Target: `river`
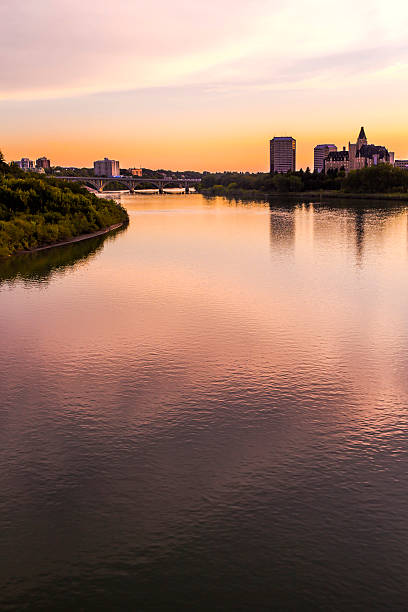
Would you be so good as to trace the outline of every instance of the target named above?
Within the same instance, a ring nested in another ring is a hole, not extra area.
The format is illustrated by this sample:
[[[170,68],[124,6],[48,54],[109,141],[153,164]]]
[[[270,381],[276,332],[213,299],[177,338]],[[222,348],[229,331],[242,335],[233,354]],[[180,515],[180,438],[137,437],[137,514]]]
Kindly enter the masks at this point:
[[[247,203],[176,194],[122,196],[129,213],[130,227],[113,235],[18,258],[0,265],[0,390],[0,608],[6,610],[264,611],[269,610],[405,610],[408,596],[408,256],[407,207],[367,208],[367,201],[329,207],[298,203]]]

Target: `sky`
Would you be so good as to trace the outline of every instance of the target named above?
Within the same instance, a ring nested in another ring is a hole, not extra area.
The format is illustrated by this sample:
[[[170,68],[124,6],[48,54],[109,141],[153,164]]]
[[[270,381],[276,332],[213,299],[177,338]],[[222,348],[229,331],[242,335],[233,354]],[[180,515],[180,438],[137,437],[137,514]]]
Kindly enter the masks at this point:
[[[404,0],[387,3],[382,0],[344,0],[340,3],[316,0],[229,0],[185,2],[181,0],[146,2],[123,0],[108,3],[92,0],[0,0],[0,147],[8,160],[47,155],[55,165],[92,166],[94,160],[108,157],[119,160],[121,167],[138,166],[179,170],[209,170],[268,171],[270,137],[290,135],[297,139],[297,167],[313,166],[313,146],[322,143],[334,143],[340,147],[356,140],[360,126],[364,125],[369,143],[386,145],[399,159],[408,157],[407,95],[408,91],[408,3]]]

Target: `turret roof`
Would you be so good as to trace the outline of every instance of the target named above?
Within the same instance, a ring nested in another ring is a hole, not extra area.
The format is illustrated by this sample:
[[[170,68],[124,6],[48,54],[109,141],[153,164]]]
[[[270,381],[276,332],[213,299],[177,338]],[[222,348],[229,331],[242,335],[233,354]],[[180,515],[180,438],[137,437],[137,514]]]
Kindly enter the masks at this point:
[[[358,139],[358,140],[365,139],[367,140],[366,135],[364,129],[364,127],[361,127],[360,133]]]

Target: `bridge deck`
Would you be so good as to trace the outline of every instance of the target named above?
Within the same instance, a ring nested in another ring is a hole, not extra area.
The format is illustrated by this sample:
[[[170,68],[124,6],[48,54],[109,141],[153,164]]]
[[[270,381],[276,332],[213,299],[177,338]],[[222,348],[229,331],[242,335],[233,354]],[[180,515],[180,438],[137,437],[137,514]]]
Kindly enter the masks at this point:
[[[190,186],[200,183],[202,179],[188,178],[164,178],[142,177],[127,177],[123,176],[117,177],[108,177],[86,176],[82,177],[74,176],[55,176],[54,178],[71,182],[78,182],[91,185],[100,192],[103,192],[104,187],[109,183],[114,182],[120,183],[124,185],[132,192],[134,191],[136,185],[147,184],[153,185],[162,193],[164,188],[173,185],[181,186],[188,192]]]

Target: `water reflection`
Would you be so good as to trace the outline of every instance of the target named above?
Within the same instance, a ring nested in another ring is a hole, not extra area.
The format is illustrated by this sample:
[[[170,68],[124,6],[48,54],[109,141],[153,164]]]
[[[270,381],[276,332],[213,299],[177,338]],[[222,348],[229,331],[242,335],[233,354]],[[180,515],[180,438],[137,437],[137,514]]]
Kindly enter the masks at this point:
[[[127,231],[109,247],[52,272],[42,290],[13,281],[0,295],[0,395],[0,608],[8,610],[137,610],[265,612],[271,610],[401,610],[406,609],[408,552],[408,443],[408,352],[407,209],[370,209],[356,205],[322,207],[319,203],[246,203],[189,196],[137,196],[124,198],[132,220]]]
[[[63,273],[70,269],[75,270],[96,256],[103,248],[105,242],[115,240],[119,234],[126,231],[127,227],[122,227],[111,233],[60,247],[15,256],[6,260],[0,260],[0,287],[4,284],[11,284],[18,281],[25,284],[48,283],[55,275]]]
[[[296,231],[295,212],[298,206],[294,206],[285,208],[281,207],[278,211],[271,203],[270,208],[269,224],[270,236],[270,244],[272,250],[282,248],[285,250],[293,250],[295,242]]]
[[[398,243],[399,252],[405,253],[408,247],[408,214],[405,206],[385,206],[379,204],[375,207],[363,207],[360,201],[352,202],[345,200],[331,206],[311,203],[277,205],[275,199],[269,202],[269,227],[270,245],[272,253],[282,250],[304,257],[316,250],[326,247],[331,242],[340,241],[351,249],[355,265],[361,266],[364,261],[368,226],[369,256],[373,254],[373,249],[381,250],[385,247],[392,252]]]

